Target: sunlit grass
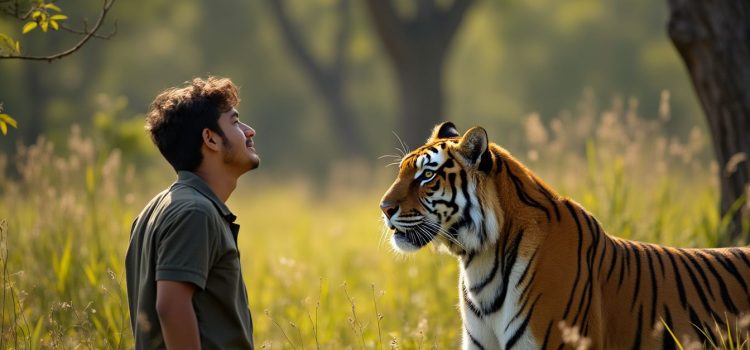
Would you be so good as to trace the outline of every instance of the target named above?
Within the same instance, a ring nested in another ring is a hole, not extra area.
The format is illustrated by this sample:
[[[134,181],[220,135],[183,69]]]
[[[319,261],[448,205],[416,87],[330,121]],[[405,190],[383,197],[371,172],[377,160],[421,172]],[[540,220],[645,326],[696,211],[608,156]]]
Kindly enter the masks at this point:
[[[244,178],[228,203],[242,226],[239,238],[241,261],[254,319],[256,346],[268,349],[455,349],[460,345],[461,323],[457,305],[457,266],[453,258],[427,250],[407,256],[393,252],[381,222],[378,201],[395,174],[395,168],[339,165],[326,186],[303,179],[280,179],[260,170]],[[121,161],[119,152],[103,152],[74,128],[68,144],[54,146],[44,140],[10,158],[0,155],[0,220],[0,258],[3,280],[0,348],[81,348],[100,349],[132,347],[124,280],[123,262],[132,220],[150,198],[173,179],[168,171],[137,170]],[[715,168],[707,159],[707,143],[693,133],[683,138],[663,136],[666,118],[650,120],[638,117],[632,109],[616,103],[609,110],[582,109],[575,118],[563,116],[544,125],[534,115],[526,120],[527,142],[522,145],[505,145],[532,169],[564,195],[573,198],[597,216],[610,235],[678,246],[716,246],[723,225],[716,212]],[[19,177],[7,177],[3,168],[16,167]],[[732,345],[747,344],[746,338],[734,338]]]

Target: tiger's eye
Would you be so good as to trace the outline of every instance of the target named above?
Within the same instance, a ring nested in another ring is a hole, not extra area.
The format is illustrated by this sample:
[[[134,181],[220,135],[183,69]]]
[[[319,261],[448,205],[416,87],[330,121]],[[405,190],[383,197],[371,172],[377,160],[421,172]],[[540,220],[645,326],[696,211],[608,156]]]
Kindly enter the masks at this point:
[[[434,172],[429,170],[427,170],[423,172],[422,176],[426,179],[431,178],[434,174]]]

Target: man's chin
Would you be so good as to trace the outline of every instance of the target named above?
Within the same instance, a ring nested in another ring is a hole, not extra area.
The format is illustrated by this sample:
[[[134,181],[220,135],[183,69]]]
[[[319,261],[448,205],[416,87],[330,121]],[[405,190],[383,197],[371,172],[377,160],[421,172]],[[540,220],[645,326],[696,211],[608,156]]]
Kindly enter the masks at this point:
[[[248,171],[254,170],[260,166],[260,159],[257,155],[253,154],[252,154],[249,159],[248,162]]]

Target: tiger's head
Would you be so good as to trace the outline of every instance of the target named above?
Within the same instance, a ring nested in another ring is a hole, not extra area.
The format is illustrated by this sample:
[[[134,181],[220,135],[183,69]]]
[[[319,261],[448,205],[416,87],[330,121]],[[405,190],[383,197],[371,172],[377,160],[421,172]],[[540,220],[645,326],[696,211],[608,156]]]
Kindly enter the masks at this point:
[[[404,252],[415,251],[431,242],[457,255],[461,255],[478,251],[488,244],[497,240],[502,217],[491,175],[494,162],[486,131],[480,127],[474,127],[461,136],[452,122],[446,122],[435,127],[427,143],[401,159],[398,177],[384,195],[380,204],[385,225],[393,231],[392,244],[398,250]]]

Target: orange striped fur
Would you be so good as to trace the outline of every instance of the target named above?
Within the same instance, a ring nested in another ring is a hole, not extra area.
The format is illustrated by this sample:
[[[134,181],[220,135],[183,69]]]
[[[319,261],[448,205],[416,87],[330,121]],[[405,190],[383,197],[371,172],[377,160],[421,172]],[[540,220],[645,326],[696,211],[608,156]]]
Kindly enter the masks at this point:
[[[587,345],[594,349],[675,349],[675,343],[661,322],[665,322],[678,338],[718,343],[720,332],[737,331],[738,318],[750,311],[750,249],[746,247],[715,249],[680,249],[621,239],[608,235],[596,219],[576,202],[560,196],[502,148],[488,142],[486,131],[480,127],[473,128],[461,136],[450,122],[437,126],[427,143],[403,158],[396,180],[384,195],[381,204],[386,225],[393,230],[392,244],[400,251],[414,251],[431,242],[458,257],[460,269],[459,290],[461,313],[464,326],[463,349],[558,349],[575,346],[576,339],[562,329],[576,329]]]

